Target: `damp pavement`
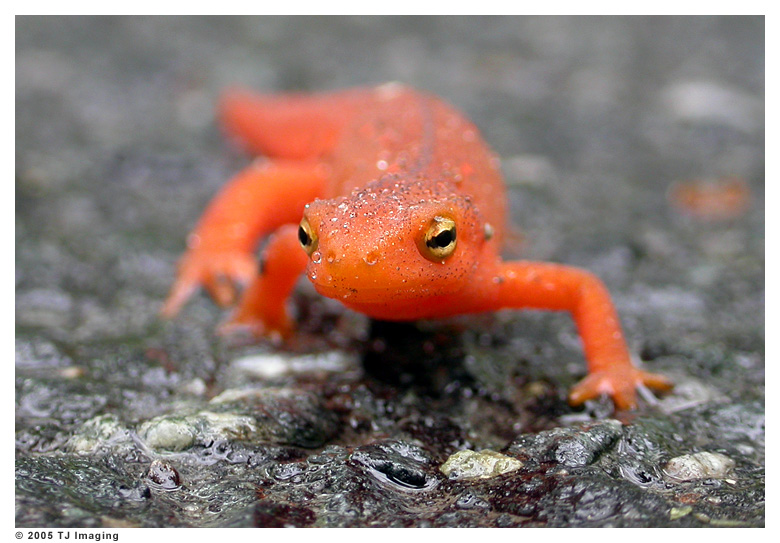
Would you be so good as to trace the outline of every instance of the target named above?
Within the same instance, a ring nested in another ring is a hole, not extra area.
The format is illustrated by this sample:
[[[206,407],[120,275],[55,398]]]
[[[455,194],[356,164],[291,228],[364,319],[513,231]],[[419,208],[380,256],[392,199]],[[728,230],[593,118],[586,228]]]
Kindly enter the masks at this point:
[[[16,525],[21,527],[282,526],[643,527],[764,526],[764,27],[762,18],[143,18],[16,18],[15,347]],[[579,265],[600,275],[614,297],[632,350],[644,368],[673,378],[676,389],[658,398],[644,393],[637,411],[617,414],[603,398],[576,409],[566,404],[566,392],[585,372],[574,324],[565,313],[511,312],[412,324],[373,323],[300,285],[294,300],[301,330],[288,345],[219,337],[214,331],[226,314],[200,295],[172,322],[157,318],[188,232],[212,194],[250,159],[220,136],[212,115],[219,91],[235,83],[266,91],[332,89],[397,80],[441,95],[471,116],[502,159],[516,232],[506,254]],[[726,182],[740,186],[737,203],[718,192]]]

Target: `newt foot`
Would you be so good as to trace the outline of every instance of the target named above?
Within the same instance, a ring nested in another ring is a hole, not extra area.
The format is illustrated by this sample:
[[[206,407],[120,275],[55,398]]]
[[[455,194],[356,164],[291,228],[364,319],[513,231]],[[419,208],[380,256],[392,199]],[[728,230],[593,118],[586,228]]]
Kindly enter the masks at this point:
[[[573,387],[569,395],[569,404],[576,406],[588,400],[596,398],[603,394],[609,394],[618,410],[628,410],[636,407],[636,387],[645,386],[658,391],[670,390],[674,384],[664,376],[643,371],[631,366],[614,368],[594,372],[590,374]]]
[[[255,303],[248,303],[246,296],[233,311],[229,318],[218,327],[217,331],[219,335],[228,336],[240,333],[247,333],[256,338],[264,338],[269,340],[273,343],[278,343],[291,336],[294,331],[294,325],[283,306],[271,304],[257,304],[264,299],[253,298],[248,300]]]
[[[179,263],[177,278],[160,312],[163,317],[170,318],[174,317],[185,303],[199,287],[203,286],[220,306],[227,306],[235,302],[238,288],[245,286],[258,274],[258,265],[252,255],[240,252],[211,252],[196,251],[185,254]]]

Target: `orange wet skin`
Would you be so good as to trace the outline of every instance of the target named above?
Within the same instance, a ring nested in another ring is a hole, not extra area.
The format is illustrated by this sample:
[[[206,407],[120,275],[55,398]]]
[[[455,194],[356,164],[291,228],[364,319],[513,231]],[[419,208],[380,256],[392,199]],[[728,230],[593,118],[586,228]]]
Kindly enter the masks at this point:
[[[258,95],[236,90],[224,95],[219,113],[225,130],[253,152],[265,155],[233,178],[213,200],[188,239],[188,249],[180,261],[178,275],[161,313],[171,318],[197,289],[203,285],[221,305],[232,305],[243,288],[226,328],[244,327],[259,335],[289,335],[294,328],[285,307],[299,275],[305,272],[317,291],[375,319],[414,320],[517,308],[570,311],[582,339],[590,375],[572,389],[569,399],[574,405],[607,393],[621,410],[636,406],[636,386],[665,390],[672,384],[662,376],[647,373],[633,367],[613,303],[602,281],[587,271],[557,264],[523,261],[502,261],[500,250],[506,227],[506,198],[498,161],[471,122],[442,100],[397,84],[316,95]],[[269,237],[259,266],[253,256],[257,244]]]

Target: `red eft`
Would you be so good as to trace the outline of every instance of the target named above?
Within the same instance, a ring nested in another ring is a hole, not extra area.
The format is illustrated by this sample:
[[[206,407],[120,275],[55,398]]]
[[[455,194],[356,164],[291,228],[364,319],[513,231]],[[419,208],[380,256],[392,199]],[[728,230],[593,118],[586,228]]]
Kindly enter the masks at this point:
[[[179,262],[178,275],[161,313],[171,318],[201,284],[221,306],[234,303],[238,287],[245,287],[228,325],[247,327],[258,335],[288,335],[294,327],[284,307],[299,276],[304,272],[320,294],[338,300],[349,308],[380,320],[415,320],[508,309],[561,310],[571,312],[582,340],[590,374],[573,388],[568,399],[574,405],[607,393],[619,410],[635,407],[637,385],[663,390],[672,386],[666,378],[634,368],[610,295],[599,278],[582,269],[546,262],[502,261],[500,250],[506,227],[507,202],[498,160],[470,121],[443,101],[394,82],[380,86],[319,94],[258,95],[239,90],[228,92],[221,101],[219,116],[226,131],[254,153],[263,156],[234,177],[211,202],[187,241],[187,250]],[[259,264],[253,255],[259,241],[269,237]]]

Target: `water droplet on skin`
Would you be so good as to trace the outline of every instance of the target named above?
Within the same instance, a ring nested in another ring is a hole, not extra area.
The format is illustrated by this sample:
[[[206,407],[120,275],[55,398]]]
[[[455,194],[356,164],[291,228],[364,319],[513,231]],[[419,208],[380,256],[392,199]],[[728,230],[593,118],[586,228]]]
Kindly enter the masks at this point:
[[[193,249],[198,247],[201,243],[201,238],[199,235],[195,234],[190,234],[187,238],[186,244],[188,248]]]
[[[388,100],[392,99],[396,97],[403,92],[404,88],[403,84],[398,82],[390,82],[377,86],[374,90],[381,100]]]
[[[321,262],[321,253],[318,251],[316,251],[312,253],[311,258],[313,262],[318,264],[319,263]]]
[[[378,248],[376,247],[372,251],[367,254],[363,259],[366,264],[370,266],[372,266],[376,264],[378,260]]]
[[[388,166],[388,165],[387,161],[383,160],[379,160],[376,164],[377,169],[381,171],[383,171],[387,170]]]

